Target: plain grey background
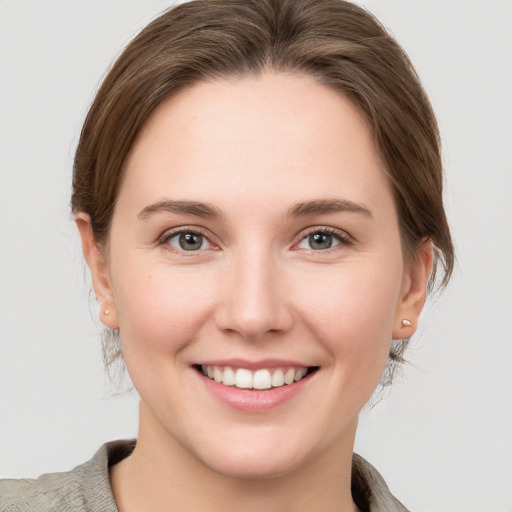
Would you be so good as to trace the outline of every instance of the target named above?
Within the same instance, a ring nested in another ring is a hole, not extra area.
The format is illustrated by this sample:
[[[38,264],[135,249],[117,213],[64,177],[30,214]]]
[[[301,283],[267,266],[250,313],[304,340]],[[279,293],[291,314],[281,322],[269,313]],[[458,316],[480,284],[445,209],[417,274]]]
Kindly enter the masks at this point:
[[[367,0],[360,2],[371,9],[403,44],[416,66],[438,114],[444,145],[447,208],[457,249],[458,264],[450,287],[434,301],[430,301],[408,355],[410,363],[382,402],[362,414],[356,448],[384,474],[392,490],[412,511],[512,511],[512,2],[508,0]],[[93,93],[112,59],[138,30],[170,4],[163,0],[6,0],[0,1],[0,384],[0,476],[34,477],[43,472],[67,470],[89,458],[104,441],[136,436],[137,398],[133,393],[116,396],[102,369],[95,302],[89,299],[89,283],[69,209],[72,157],[82,122]]]

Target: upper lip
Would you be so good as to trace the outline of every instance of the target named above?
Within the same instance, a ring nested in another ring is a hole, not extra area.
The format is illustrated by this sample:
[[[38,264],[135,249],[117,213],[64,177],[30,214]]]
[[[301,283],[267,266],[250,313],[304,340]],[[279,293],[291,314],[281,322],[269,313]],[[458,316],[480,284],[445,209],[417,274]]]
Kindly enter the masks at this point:
[[[314,365],[305,364],[294,360],[290,360],[270,358],[262,359],[255,361],[251,361],[238,358],[233,359],[220,359],[199,361],[194,365],[207,366],[227,366],[237,368],[242,368],[250,370],[255,370],[265,368],[292,367],[298,368],[302,367],[307,368]]]

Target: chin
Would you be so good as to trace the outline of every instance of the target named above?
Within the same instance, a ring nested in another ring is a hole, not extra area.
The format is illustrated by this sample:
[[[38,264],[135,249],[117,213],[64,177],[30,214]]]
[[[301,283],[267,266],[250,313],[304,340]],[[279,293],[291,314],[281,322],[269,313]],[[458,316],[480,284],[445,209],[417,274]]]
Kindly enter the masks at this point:
[[[327,436],[316,435],[312,436],[309,431],[291,433],[289,424],[287,428],[242,428],[241,432],[232,431],[223,436],[218,436],[214,443],[210,438],[195,446],[201,446],[189,453],[205,467],[224,477],[241,480],[262,480],[283,477],[297,472],[321,459],[336,442]]]
[[[227,478],[242,480],[264,480],[282,477],[290,474],[298,470],[301,466],[301,457],[295,454],[289,456],[283,453],[267,452],[251,453],[235,451],[235,450],[228,452],[224,452],[221,456],[206,457],[202,459],[203,464],[211,470]]]

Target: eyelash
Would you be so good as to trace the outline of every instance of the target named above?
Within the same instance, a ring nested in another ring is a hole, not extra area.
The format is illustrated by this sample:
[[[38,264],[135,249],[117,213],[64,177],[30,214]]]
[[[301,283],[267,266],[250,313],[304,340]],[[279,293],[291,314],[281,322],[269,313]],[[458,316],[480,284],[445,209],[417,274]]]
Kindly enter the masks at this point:
[[[330,227],[314,227],[308,229],[305,233],[301,234],[301,236],[298,242],[294,243],[294,247],[310,236],[316,234],[327,234],[332,236],[341,243],[338,245],[350,246],[355,243],[353,238],[349,236],[346,232]],[[309,249],[309,252],[314,253],[329,253],[338,246],[334,246],[333,248],[329,248],[324,250],[317,250]]]
[[[203,252],[201,251],[194,251],[180,250],[171,246],[169,242],[174,237],[185,234],[198,235],[200,236],[210,244],[214,250],[218,249],[217,245],[211,241],[209,236],[197,228],[190,228],[186,227],[181,227],[174,230],[165,232],[158,240],[158,244],[166,247],[165,248],[174,252],[178,252],[185,255],[192,255],[198,252]]]
[[[195,228],[189,228],[185,226],[172,231],[165,232],[158,240],[158,244],[164,246],[168,249],[178,253],[192,255],[193,253],[202,252],[201,250],[195,251],[178,250],[170,245],[169,242],[174,237],[184,234],[199,235],[205,239],[211,246],[214,250],[218,250],[218,246],[210,240],[210,237],[199,229]],[[301,234],[299,240],[293,243],[292,248],[296,247],[301,242],[310,236],[316,234],[326,234],[332,236],[339,242],[339,245],[349,246],[355,243],[352,237],[349,236],[346,232],[330,227],[314,227],[307,230]],[[337,245],[332,248],[321,250],[305,249],[312,253],[327,253],[332,251]]]

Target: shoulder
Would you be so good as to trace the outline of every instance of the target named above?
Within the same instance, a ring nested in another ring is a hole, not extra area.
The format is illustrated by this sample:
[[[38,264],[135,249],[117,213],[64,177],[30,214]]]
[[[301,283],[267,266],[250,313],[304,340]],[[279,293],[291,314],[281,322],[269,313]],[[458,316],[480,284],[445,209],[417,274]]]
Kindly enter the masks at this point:
[[[133,441],[117,441],[111,443],[107,443],[98,450],[92,459],[68,472],[45,474],[36,479],[8,479],[0,480],[0,512],[78,512],[92,510],[101,510],[107,512],[118,512],[109,483],[108,467],[126,456],[133,450]]]
[[[37,479],[0,480],[0,512],[21,512],[38,511],[43,512],[59,510],[84,510],[84,502],[76,472],[73,470],[66,473],[55,473],[43,475]]]
[[[352,494],[354,500],[362,512],[409,512],[407,508],[396,498],[392,494],[380,473],[368,462],[362,457],[354,453],[352,467]]]

